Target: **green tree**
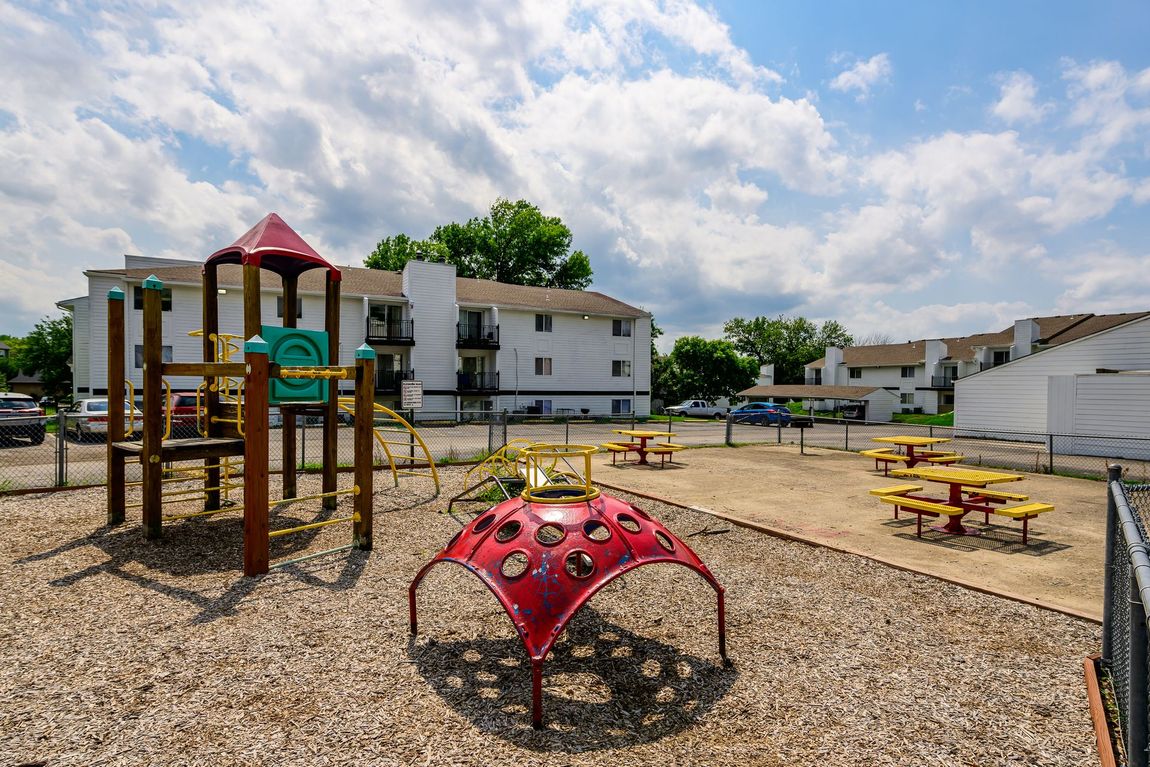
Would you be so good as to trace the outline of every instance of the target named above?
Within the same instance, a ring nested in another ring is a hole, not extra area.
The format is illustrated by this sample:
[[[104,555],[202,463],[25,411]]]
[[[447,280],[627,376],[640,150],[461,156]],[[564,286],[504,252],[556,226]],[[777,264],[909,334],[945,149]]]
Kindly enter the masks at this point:
[[[758,365],[754,359],[739,355],[733,344],[724,340],[709,340],[694,336],[678,338],[670,355],[679,396],[683,398],[698,398],[714,402],[722,397],[733,398],[740,391],[754,385],[758,374]]]
[[[17,362],[23,341],[19,338],[5,334],[0,334],[0,340],[10,348],[7,356],[0,356],[0,391],[8,391],[7,381],[20,373]]]
[[[427,240],[417,241],[402,233],[382,240],[365,262],[368,267],[393,270],[401,269],[406,262],[420,253],[455,265],[459,276],[495,280],[506,283],[585,290],[591,284],[592,272],[589,260],[582,251],[570,252],[572,237],[570,230],[558,217],[544,216],[538,207],[524,200],[513,202],[500,198],[491,207],[487,217],[471,219],[462,225],[454,222],[437,227]]]
[[[670,355],[664,355],[659,352],[655,342],[663,333],[652,316],[651,323],[651,402],[661,401],[664,406],[674,404],[682,399],[679,391],[677,374]]]
[[[753,358],[759,365],[774,364],[774,379],[777,384],[800,384],[804,382],[804,366],[824,355],[826,346],[850,346],[853,338],[840,323],[832,320],[820,325],[802,317],[789,318],[780,315],[776,320],[758,316],[752,319],[735,318],[723,324],[725,336],[739,352]]]
[[[72,319],[70,314],[55,318],[46,317],[36,324],[33,330],[22,341],[16,360],[17,367],[30,374],[38,371],[46,393],[58,399],[71,392],[71,371],[69,364],[72,353]]]

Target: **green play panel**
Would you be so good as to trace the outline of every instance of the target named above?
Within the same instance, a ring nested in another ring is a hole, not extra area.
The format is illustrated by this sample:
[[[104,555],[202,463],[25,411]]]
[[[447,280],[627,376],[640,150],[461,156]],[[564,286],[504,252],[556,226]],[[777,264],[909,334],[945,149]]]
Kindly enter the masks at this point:
[[[326,332],[283,327],[262,326],[261,335],[268,345],[269,361],[284,367],[328,366],[328,336]],[[327,379],[272,379],[270,383],[269,404],[308,402],[326,402],[328,391]]]

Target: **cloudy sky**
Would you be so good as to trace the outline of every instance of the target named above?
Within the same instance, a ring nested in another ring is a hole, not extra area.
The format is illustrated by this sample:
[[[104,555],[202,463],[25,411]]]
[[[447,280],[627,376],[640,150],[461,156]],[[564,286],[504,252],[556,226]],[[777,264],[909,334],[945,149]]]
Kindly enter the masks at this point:
[[[886,333],[898,340],[1001,329],[1024,315],[1150,310],[1150,2],[893,3],[646,0],[390,0],[71,3],[0,1],[0,332],[23,334],[60,299],[86,292],[83,269],[120,266],[123,253],[203,259],[274,209],[331,261],[359,265],[381,237],[401,232],[423,238],[439,223],[482,215],[496,197],[525,198],[568,223],[595,270],[594,288],[651,311],[671,338],[692,332],[716,338],[729,317],[785,314],[840,321],[857,334]]]

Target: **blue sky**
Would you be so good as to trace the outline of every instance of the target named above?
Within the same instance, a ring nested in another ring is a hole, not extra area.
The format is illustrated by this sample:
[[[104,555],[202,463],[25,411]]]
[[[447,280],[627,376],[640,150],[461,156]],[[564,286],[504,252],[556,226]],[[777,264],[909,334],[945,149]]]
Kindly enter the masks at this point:
[[[1150,6],[1143,2],[883,3],[596,0],[292,3],[251,0],[198,4],[22,2],[0,4],[0,75],[8,86],[0,106],[0,270],[0,332],[23,334],[60,299],[86,292],[83,269],[119,266],[125,253],[202,259],[274,209],[333,262],[358,265],[381,237],[401,232],[424,238],[436,224],[481,215],[498,196],[529,199],[568,223],[595,270],[594,288],[652,311],[670,341],[684,333],[718,337],[730,317],[785,314],[839,320],[857,335],[880,334],[898,340],[999,330],[1022,316],[1150,309],[1146,212],[1150,197]]]

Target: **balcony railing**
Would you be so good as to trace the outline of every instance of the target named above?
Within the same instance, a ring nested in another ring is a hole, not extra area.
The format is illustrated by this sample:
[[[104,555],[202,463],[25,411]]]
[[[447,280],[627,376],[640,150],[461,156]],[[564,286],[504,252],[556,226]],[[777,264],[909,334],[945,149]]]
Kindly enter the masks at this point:
[[[805,385],[811,386],[816,385],[821,385],[822,383],[821,375],[815,376],[809,375],[805,377]]]
[[[953,388],[956,376],[952,375],[946,375],[942,376],[931,376],[932,387],[937,388]]]
[[[366,321],[366,329],[365,334],[368,342],[410,345],[414,344],[413,327],[413,320],[395,321],[389,321],[370,317]]]
[[[499,349],[499,325],[474,325],[466,323],[457,323],[457,348],[482,348]]]
[[[485,372],[481,373],[469,372],[457,372],[458,389],[462,392],[489,392],[498,391],[499,387],[499,376],[498,372]]]
[[[400,390],[400,382],[404,380],[414,380],[414,370],[382,370],[377,372],[375,388],[377,392],[396,392]]]

